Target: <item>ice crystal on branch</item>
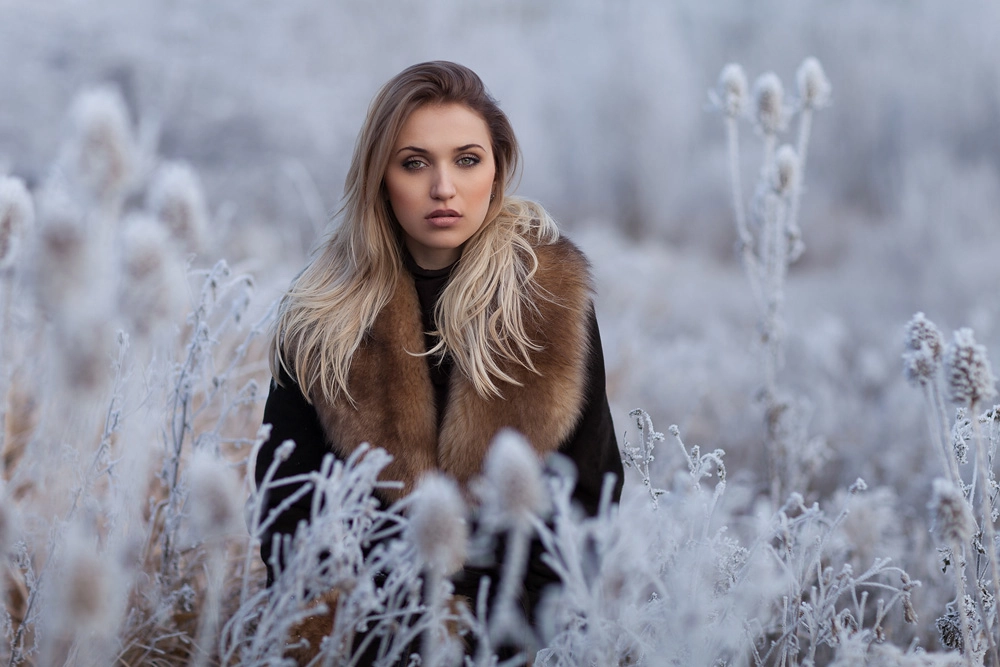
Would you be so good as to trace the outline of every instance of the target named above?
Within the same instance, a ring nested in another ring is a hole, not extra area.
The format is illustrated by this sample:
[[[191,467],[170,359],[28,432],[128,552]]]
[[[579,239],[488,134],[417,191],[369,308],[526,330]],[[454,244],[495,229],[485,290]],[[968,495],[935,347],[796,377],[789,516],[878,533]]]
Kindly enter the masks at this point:
[[[955,332],[953,342],[948,345],[944,353],[944,364],[949,398],[956,404],[973,406],[996,396],[995,379],[984,347],[975,342],[973,330],[966,328],[962,328]]]

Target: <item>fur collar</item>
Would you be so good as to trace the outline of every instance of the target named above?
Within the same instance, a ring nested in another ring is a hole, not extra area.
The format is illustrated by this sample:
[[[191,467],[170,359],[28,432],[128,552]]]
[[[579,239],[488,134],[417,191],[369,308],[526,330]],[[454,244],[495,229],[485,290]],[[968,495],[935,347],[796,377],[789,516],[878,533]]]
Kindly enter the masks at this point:
[[[592,290],[588,263],[581,252],[568,240],[562,239],[550,245],[534,247],[539,263],[535,278],[543,294],[551,295],[537,303],[539,314],[528,333],[543,348],[532,356],[538,375],[518,366],[510,372],[523,386],[502,385],[503,399],[484,400],[456,367],[452,375],[441,428],[438,434],[433,391],[426,359],[409,353],[425,350],[419,303],[412,278],[406,273],[401,274],[394,296],[378,316],[371,331],[353,357],[349,379],[355,406],[342,399],[330,404],[315,392],[312,398],[331,450],[344,459],[363,441],[384,449],[394,458],[383,473],[382,479],[403,481],[403,490],[384,490],[383,495],[391,502],[410,492],[422,474],[436,469],[451,475],[463,488],[480,473],[491,440],[502,427],[512,427],[524,434],[540,456],[556,451],[569,435],[580,417],[585,389],[585,369],[589,348],[587,324]]]

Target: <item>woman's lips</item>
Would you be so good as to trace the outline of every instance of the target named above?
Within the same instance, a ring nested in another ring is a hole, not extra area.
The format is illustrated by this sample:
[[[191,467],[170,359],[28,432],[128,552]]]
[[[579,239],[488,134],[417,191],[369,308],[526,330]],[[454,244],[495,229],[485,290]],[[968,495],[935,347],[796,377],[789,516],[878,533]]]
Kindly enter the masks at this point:
[[[424,217],[432,226],[439,227],[450,227],[459,221],[461,217],[459,213],[451,209],[436,210]]]

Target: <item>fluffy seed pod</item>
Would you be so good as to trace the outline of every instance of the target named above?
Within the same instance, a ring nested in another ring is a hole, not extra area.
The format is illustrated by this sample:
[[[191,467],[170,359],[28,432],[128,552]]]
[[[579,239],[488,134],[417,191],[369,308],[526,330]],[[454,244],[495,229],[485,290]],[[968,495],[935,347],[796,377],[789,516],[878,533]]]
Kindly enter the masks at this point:
[[[198,449],[192,457],[188,473],[188,482],[190,491],[187,501],[187,510],[190,517],[192,531],[194,539],[203,540],[224,536],[242,528],[242,492],[233,473],[226,464],[215,455],[204,449]]]
[[[790,145],[784,144],[776,151],[774,166],[772,186],[777,194],[784,196],[789,195],[797,185],[799,177],[799,158],[794,148]]]
[[[758,125],[765,134],[775,134],[785,129],[787,122],[783,86],[779,77],[772,71],[759,76],[754,85],[754,97],[756,109],[756,121]]]
[[[34,207],[32,199],[21,179],[10,177],[0,177],[0,271],[13,265],[16,260],[21,240],[28,228],[34,223]]]
[[[717,101],[720,108],[728,117],[738,117],[744,113],[748,100],[748,82],[743,69],[738,63],[729,63],[722,70],[719,76],[717,87]]]
[[[443,576],[448,576],[461,569],[465,561],[467,552],[468,530],[465,515],[465,504],[454,480],[439,474],[430,474],[422,479],[414,492],[413,505],[410,511],[407,532],[425,566]]]
[[[183,249],[188,252],[198,252],[204,248],[208,219],[208,213],[200,183],[195,173],[188,165],[181,163],[169,163],[164,165],[157,171],[150,188],[148,205],[151,212],[160,219]]]
[[[483,514],[499,526],[512,526],[525,522],[531,514],[543,514],[548,510],[549,500],[542,475],[540,463],[537,455],[522,435],[510,429],[504,429],[495,437],[487,456],[484,468],[484,478],[479,488],[480,495],[483,499]]]
[[[809,57],[802,62],[796,74],[798,93],[802,107],[809,109],[817,109],[829,105],[831,86],[819,61],[813,57]]]
[[[975,521],[968,504],[962,492],[952,482],[939,478],[934,480],[932,497],[928,505],[931,515],[934,532],[942,544],[950,546],[956,543],[963,545],[969,541],[976,529]]]
[[[60,634],[66,638],[76,632],[83,633],[100,632],[117,626],[118,598],[119,587],[107,558],[101,555],[94,539],[86,536],[82,528],[76,525],[68,534],[59,557],[58,584],[53,590],[55,608],[59,610],[55,618]]]
[[[995,380],[984,346],[975,343],[973,331],[967,328],[962,328],[954,333],[953,342],[948,345],[944,353],[944,362],[949,398],[955,403],[961,405],[974,405],[992,398],[996,395]]]
[[[72,135],[68,149],[69,163],[75,175],[99,198],[107,198],[122,192],[132,179],[136,160],[136,148],[127,109],[120,92],[115,88],[108,86],[83,92],[74,101],[71,111]]]
[[[925,317],[924,313],[918,311],[907,324],[905,330],[904,375],[909,383],[915,386],[922,386],[932,382],[940,366],[943,354],[944,344],[943,336],[933,323]]]
[[[122,282],[119,294],[120,310],[137,334],[144,336],[156,330],[162,323],[172,321],[183,305],[185,278],[184,268],[171,243],[167,230],[157,219],[143,215],[135,215],[126,220],[122,236]]]

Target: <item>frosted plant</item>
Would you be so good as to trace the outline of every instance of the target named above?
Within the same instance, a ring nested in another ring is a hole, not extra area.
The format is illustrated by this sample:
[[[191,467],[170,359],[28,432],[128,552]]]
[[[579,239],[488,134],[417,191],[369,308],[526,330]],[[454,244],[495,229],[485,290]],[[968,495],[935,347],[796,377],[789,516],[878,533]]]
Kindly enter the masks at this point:
[[[438,474],[431,474],[421,480],[413,494],[406,534],[415,547],[427,576],[425,588],[428,612],[431,616],[431,623],[425,632],[422,644],[422,654],[426,665],[437,665],[444,658],[438,648],[447,644],[447,627],[435,619],[447,606],[444,599],[443,578],[460,570],[465,562],[467,554],[468,531],[465,506],[456,483],[448,477]]]
[[[759,76],[754,83],[752,119],[763,141],[760,175],[752,196],[748,214],[744,212],[740,167],[737,115],[719,91],[709,94],[716,108],[725,114],[729,152],[730,184],[741,259],[758,311],[764,378],[762,395],[768,428],[767,445],[772,478],[772,502],[777,506],[786,488],[794,488],[792,478],[801,479],[812,456],[800,457],[816,440],[781,441],[790,434],[805,436],[808,410],[805,402],[782,397],[778,387],[778,373],[783,363],[783,317],[784,287],[788,266],[799,259],[804,251],[798,216],[811,123],[811,112],[827,104],[830,89],[817,60],[809,59],[799,67],[800,95],[809,95],[796,108],[786,102],[783,83],[772,71]],[[797,110],[800,118],[798,140],[795,146],[787,145],[778,148],[778,135],[786,129],[791,118]],[[727,81],[732,85],[719,84],[721,89],[738,88],[737,66],[729,64],[720,75],[720,82]]]
[[[481,500],[480,522],[487,531],[506,531],[504,559],[492,612],[491,641],[497,643],[508,639],[523,641],[529,632],[524,620],[515,609],[516,595],[527,563],[534,516],[544,516],[549,510],[549,500],[538,457],[524,437],[511,430],[503,430],[494,438],[484,463],[483,476],[475,486],[475,492]]]
[[[954,341],[945,348],[944,363],[949,397],[954,403],[971,406],[975,412],[975,407],[996,396],[995,379],[984,347],[976,343],[972,329],[964,328],[954,332]]]
[[[203,192],[198,177],[190,166],[184,163],[166,163],[155,172],[149,193],[147,205],[151,212],[165,225],[181,248],[187,252],[199,252],[205,248],[209,218]]]
[[[755,120],[761,131],[765,134],[776,134],[784,130],[787,125],[787,113],[784,98],[784,90],[780,79],[774,72],[768,72],[758,77],[754,84],[753,93],[755,108]]]
[[[937,327],[921,312],[917,312],[905,327],[904,375],[911,385],[921,387],[928,410],[926,412],[930,429],[945,470],[953,484],[962,484],[958,463],[964,460],[964,455],[959,455],[956,460],[956,448],[952,446],[952,439],[947,424],[947,418],[938,377],[944,354],[944,339]]]
[[[817,109],[825,107],[830,103],[831,91],[831,85],[819,61],[813,57],[808,57],[800,65],[796,73],[796,80],[800,106],[804,109]]]
[[[623,438],[622,449],[624,467],[635,469],[641,476],[643,485],[648,492],[654,509],[658,506],[658,498],[667,491],[654,487],[651,480],[650,471],[650,465],[655,459],[654,451],[657,442],[661,442],[664,438],[663,434],[655,431],[648,413],[640,409],[630,411],[629,416],[634,418],[639,434],[639,441],[636,445],[632,445],[628,442],[627,433]]]
[[[66,148],[69,169],[96,199],[107,202],[120,196],[134,178],[137,161],[136,145],[126,105],[119,91],[113,87],[107,86],[92,89],[79,94],[74,101],[70,114],[72,133]]]
[[[928,507],[932,516],[932,526],[940,542],[950,549],[956,562],[952,567],[956,585],[958,613],[957,621],[961,635],[961,645],[967,664],[972,665],[972,640],[971,621],[966,605],[961,603],[965,598],[965,575],[962,555],[965,545],[969,544],[976,529],[975,521],[963,492],[952,483],[942,479],[936,479],[933,488],[933,495]]]
[[[718,79],[717,90],[709,91],[710,100],[715,108],[722,112],[729,118],[737,118],[745,114],[749,99],[747,79],[742,67],[736,63],[728,63],[721,71]]]
[[[171,328],[185,305],[186,297],[186,272],[170,241],[166,228],[157,219],[137,213],[126,220],[121,235],[122,253],[121,284],[119,290],[119,310],[127,318],[130,330],[143,337],[148,337],[164,329],[172,335]]]
[[[0,176],[0,272],[12,267],[17,258],[19,248],[23,238],[34,222],[34,203],[22,180],[15,177]]]

